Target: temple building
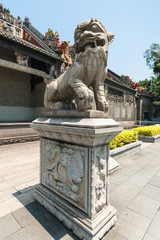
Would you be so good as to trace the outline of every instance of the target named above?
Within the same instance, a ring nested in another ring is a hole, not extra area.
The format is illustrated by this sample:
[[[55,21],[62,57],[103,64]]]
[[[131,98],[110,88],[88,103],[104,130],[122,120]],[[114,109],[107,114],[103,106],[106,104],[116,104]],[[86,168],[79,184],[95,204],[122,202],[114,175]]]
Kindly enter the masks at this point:
[[[60,43],[58,32],[54,32],[49,28],[45,35],[43,35],[31,24],[30,19],[26,17],[23,22],[19,16],[16,18],[11,15],[9,10],[4,8],[0,3],[0,139],[17,138],[18,135],[20,140],[22,140],[27,136],[34,136],[33,130],[30,129],[29,125],[31,121],[40,116],[44,108],[43,101],[45,85],[50,77],[56,78],[72,64],[74,57],[74,50],[67,41],[63,41]],[[106,97],[109,102],[109,117],[110,117],[121,123],[122,126],[129,128],[135,125],[136,120],[152,120],[152,115],[151,110],[152,102],[150,97],[139,93],[133,88],[126,84],[119,75],[108,69],[108,73],[106,77],[105,86]],[[0,144],[6,142],[3,139]]]

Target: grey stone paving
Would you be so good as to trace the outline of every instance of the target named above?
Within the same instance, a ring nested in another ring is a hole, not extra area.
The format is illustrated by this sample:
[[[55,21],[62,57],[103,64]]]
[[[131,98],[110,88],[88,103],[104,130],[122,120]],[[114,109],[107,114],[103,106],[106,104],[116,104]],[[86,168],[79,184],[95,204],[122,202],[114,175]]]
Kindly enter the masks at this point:
[[[31,142],[27,143],[8,145],[0,147],[0,240],[48,240],[57,239],[69,240],[73,239],[78,240],[78,238],[43,207],[33,199],[34,188],[39,182],[39,142]],[[114,206],[117,210],[117,214],[118,220],[114,228],[104,236],[103,240],[160,240],[160,142],[154,143],[143,143],[141,150],[122,157],[117,161],[120,165],[120,169],[110,175],[110,204]]]

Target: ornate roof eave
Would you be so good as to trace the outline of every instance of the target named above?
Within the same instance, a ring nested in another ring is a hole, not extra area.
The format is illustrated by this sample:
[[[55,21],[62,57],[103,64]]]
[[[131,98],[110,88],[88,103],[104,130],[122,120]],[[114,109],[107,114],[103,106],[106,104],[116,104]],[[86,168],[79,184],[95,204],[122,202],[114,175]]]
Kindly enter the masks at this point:
[[[123,88],[132,92],[135,94],[136,94],[136,89],[132,88],[131,87],[126,85],[119,81],[116,81],[106,77],[105,82],[106,84],[107,82],[108,81],[114,85],[119,85]]]
[[[120,81],[120,75],[117,74],[108,68],[108,73],[113,76]]]
[[[41,53],[51,57],[55,59],[59,60],[63,62],[63,59],[60,57],[54,52],[53,51],[51,52],[45,50],[30,43],[20,38],[3,31],[4,30],[0,30],[0,37],[2,37],[12,41],[21,45],[29,48]]]

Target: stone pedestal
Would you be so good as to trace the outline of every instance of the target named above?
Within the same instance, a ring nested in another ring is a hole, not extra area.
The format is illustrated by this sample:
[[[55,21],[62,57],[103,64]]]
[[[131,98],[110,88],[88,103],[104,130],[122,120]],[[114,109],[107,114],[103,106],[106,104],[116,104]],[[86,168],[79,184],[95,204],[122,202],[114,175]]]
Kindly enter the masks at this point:
[[[111,119],[99,118],[51,118],[43,117],[36,120],[32,123],[32,128],[39,133],[41,140],[41,155],[40,184],[35,191],[35,199],[39,201],[46,208],[70,229],[81,239],[99,239],[116,223],[116,211],[113,207],[109,205],[108,194],[108,169],[109,147],[109,143],[122,129],[117,122]]]

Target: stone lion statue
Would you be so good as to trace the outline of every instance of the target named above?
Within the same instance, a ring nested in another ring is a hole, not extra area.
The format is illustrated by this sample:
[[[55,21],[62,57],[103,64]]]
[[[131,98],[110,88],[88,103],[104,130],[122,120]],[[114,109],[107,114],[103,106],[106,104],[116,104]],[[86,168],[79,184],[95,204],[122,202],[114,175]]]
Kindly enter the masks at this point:
[[[92,109],[93,105],[93,101],[95,98],[96,108],[98,110],[107,112],[108,108],[108,103],[105,98],[104,87],[104,82],[107,71],[108,45],[112,42],[114,38],[114,34],[106,32],[105,28],[99,20],[93,18],[77,26],[74,35],[74,39],[75,59],[73,63],[68,70],[67,70],[61,75],[46,86],[44,98],[44,103],[45,107],[54,110],[69,109],[73,109],[73,105],[72,100],[76,99],[76,108],[81,111]]]

